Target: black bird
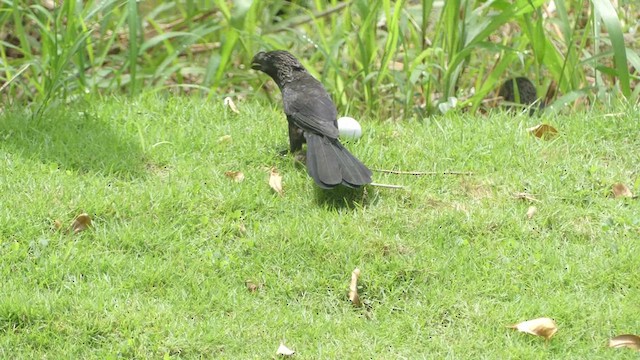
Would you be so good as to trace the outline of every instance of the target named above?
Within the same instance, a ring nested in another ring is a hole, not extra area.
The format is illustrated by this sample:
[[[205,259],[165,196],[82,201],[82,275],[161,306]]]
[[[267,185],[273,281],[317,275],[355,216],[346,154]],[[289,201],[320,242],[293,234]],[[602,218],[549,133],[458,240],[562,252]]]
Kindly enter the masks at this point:
[[[544,109],[544,104],[538,97],[536,89],[533,83],[527,77],[517,77],[506,80],[501,86],[499,90],[499,94],[506,102],[522,104],[530,107],[529,114],[532,115],[535,113],[535,107],[533,103],[540,102],[537,107],[540,109]],[[507,109],[513,110],[513,106],[507,106]]]
[[[349,152],[338,140],[337,110],[329,95],[320,82],[310,75],[298,60],[292,55],[285,51],[271,51],[269,52],[260,52],[254,56],[251,67],[267,74],[276,82],[282,94],[284,111],[288,119],[290,151],[294,152],[301,149],[303,143],[307,143],[306,163],[308,173],[315,181],[318,186],[325,189],[330,189],[340,185],[354,188],[371,183],[371,171]]]

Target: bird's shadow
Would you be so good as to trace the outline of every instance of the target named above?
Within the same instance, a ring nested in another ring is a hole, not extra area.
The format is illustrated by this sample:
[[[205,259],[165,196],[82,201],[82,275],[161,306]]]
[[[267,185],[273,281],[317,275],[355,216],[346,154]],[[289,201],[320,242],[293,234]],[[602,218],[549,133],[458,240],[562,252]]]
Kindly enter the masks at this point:
[[[326,190],[315,186],[315,199],[317,204],[332,209],[345,209],[352,210],[364,207],[373,203],[376,198],[372,192],[372,188],[368,186],[357,188],[350,188],[343,186],[338,186],[334,189]]]
[[[63,108],[45,113],[42,118],[33,118],[25,112],[11,111],[2,116],[0,120],[0,150],[54,166],[59,169],[73,170],[81,172],[91,172],[124,178],[138,177],[145,172],[143,152],[137,138],[131,135],[108,119],[104,119],[99,115],[75,106],[68,108]]]

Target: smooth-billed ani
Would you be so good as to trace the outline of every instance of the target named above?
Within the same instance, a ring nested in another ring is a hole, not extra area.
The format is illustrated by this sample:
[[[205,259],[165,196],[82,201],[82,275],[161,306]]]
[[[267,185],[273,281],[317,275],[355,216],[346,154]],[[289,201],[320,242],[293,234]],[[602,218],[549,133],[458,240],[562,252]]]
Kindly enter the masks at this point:
[[[515,77],[517,78],[512,78],[505,81],[500,88],[498,95],[502,97],[507,102],[521,104],[530,107],[529,114],[532,115],[536,112],[536,107],[540,109],[544,109],[544,103],[538,98],[535,85],[526,77]],[[513,106],[508,104],[507,109],[509,110],[513,110]],[[536,102],[540,102],[535,107]]]
[[[284,110],[288,120],[290,151],[294,152],[301,149],[303,143],[307,143],[306,163],[308,173],[320,188],[331,189],[340,184],[345,186],[354,188],[371,183],[371,171],[349,152],[338,140],[337,110],[329,95],[320,82],[310,75],[298,60],[292,55],[285,51],[271,51],[257,53],[252,60],[252,68],[263,72],[270,76],[278,86],[282,94]]]

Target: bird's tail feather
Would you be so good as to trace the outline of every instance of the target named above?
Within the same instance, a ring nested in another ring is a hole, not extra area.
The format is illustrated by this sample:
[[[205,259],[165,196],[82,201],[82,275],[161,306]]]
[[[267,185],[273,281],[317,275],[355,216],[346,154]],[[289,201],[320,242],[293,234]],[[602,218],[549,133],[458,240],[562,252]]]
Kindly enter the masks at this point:
[[[332,139],[318,135],[309,133],[305,133],[305,137],[307,142],[307,169],[309,174],[321,188],[330,189],[340,184],[354,188],[370,183],[372,174],[370,170],[356,158],[336,139]]]

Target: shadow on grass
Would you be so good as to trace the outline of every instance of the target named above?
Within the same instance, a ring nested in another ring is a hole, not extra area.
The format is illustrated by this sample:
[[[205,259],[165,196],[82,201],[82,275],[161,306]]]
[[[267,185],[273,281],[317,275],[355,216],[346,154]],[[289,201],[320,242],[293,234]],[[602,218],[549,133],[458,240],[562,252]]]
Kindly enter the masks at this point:
[[[316,186],[315,188],[316,202],[331,209],[350,209],[350,210],[363,207],[371,203],[373,199],[370,187],[363,187],[355,189],[339,186],[330,190],[324,190]]]
[[[102,119],[99,114],[95,114],[77,107],[61,107],[46,113],[40,120],[35,120],[24,111],[16,110],[7,110],[0,118],[0,149],[9,153],[20,154],[25,157],[65,169],[113,175],[124,178],[132,178],[142,175],[144,171],[143,153],[136,139],[121,129],[107,119]]]

